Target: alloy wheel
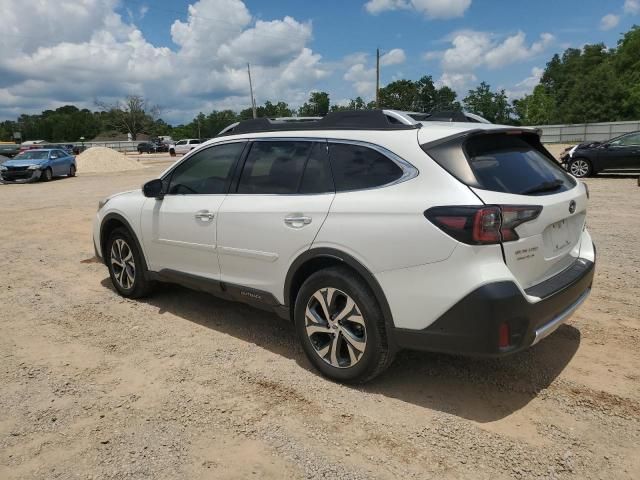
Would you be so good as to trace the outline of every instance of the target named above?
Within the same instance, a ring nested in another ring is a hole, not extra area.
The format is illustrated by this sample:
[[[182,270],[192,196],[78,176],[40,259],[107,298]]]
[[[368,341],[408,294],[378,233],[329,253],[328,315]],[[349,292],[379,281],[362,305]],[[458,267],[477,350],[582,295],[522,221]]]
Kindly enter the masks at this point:
[[[313,348],[318,356],[327,363],[336,368],[351,368],[361,360],[366,348],[367,338],[365,321],[358,306],[350,296],[335,288],[326,287],[315,292],[308,301],[305,313],[305,330]]]
[[[579,159],[572,162],[570,166],[570,172],[576,177],[585,177],[589,171],[589,164],[584,160]]]
[[[133,287],[135,280],[135,263],[132,250],[126,241],[118,237],[112,244],[110,259],[115,279],[119,286],[125,290],[129,290]]]

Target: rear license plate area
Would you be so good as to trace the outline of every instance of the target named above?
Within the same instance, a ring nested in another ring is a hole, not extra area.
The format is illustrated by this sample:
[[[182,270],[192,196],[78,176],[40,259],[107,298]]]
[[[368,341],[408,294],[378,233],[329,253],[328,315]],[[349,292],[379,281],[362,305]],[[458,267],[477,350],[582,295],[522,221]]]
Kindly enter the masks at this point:
[[[564,219],[550,225],[547,230],[551,249],[554,253],[564,250],[572,244],[571,237],[571,230],[569,226],[569,222],[565,219]]]

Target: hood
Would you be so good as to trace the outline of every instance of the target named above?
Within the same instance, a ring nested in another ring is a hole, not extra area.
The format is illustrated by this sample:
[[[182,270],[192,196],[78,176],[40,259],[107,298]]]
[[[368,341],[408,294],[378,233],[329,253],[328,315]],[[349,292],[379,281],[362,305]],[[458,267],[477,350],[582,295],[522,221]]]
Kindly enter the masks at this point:
[[[47,162],[47,159],[14,159],[6,161],[1,165],[5,166],[20,167],[35,165],[41,165]]]
[[[593,142],[587,142],[581,143],[576,146],[577,149],[588,149],[595,148],[603,144],[599,141],[595,141]]]

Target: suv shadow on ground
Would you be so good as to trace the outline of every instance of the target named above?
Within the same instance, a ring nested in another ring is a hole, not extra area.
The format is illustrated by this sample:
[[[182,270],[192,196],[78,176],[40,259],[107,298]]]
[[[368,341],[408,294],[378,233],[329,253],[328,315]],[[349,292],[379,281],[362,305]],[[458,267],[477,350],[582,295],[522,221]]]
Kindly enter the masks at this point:
[[[440,411],[482,423],[499,420],[521,409],[552,383],[571,360],[580,345],[580,331],[569,325],[563,325],[556,333],[531,349],[502,359],[475,359],[441,354],[414,352],[400,352],[391,367],[379,377],[367,384],[351,387],[365,392],[380,394],[422,407]],[[246,305],[225,301],[204,293],[196,292],[176,285],[160,284],[151,297],[140,300],[158,309],[158,314],[170,313],[178,317],[226,334],[296,361],[299,366],[320,375],[308,362],[295,335],[293,325],[271,313],[252,308]],[[106,278],[100,283],[113,291],[110,279]]]

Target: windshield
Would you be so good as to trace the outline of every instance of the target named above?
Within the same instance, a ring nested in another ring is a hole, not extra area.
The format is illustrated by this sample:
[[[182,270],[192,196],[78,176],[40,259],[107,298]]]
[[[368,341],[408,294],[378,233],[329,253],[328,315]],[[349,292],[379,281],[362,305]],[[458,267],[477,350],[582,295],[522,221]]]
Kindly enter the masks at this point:
[[[17,160],[41,160],[48,159],[49,153],[48,151],[26,151],[15,156],[14,158]]]

